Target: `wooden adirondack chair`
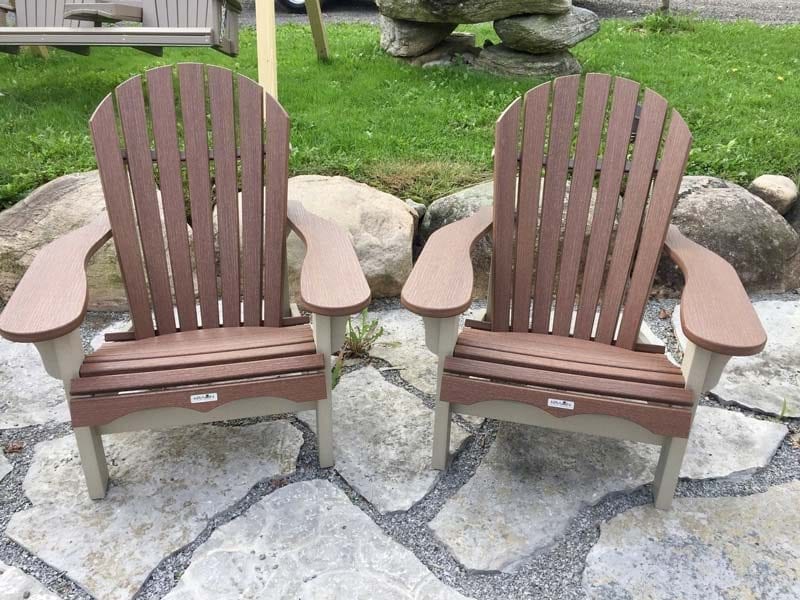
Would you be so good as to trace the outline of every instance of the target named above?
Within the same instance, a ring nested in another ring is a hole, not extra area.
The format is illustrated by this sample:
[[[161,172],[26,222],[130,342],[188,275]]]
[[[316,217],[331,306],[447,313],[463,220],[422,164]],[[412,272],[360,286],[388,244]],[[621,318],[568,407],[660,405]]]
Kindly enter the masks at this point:
[[[13,341],[36,343],[48,373],[64,382],[78,447],[91,498],[104,497],[108,476],[100,435],[316,409],[320,465],[333,465],[330,354],[342,344],[347,316],[368,305],[370,292],[347,234],[335,225],[287,203],[289,120],[281,105],[250,80],[223,68],[183,63],[177,67],[178,85],[174,90],[172,66],[147,71],[145,88],[139,75],[116,88],[116,103],[109,93],[90,119],[108,214],[46,246],[34,260],[0,317],[0,334]],[[85,358],[78,329],[87,309],[86,264],[90,256],[113,236],[133,319],[132,332],[109,335],[99,350]],[[306,255],[301,274],[301,303],[313,316],[313,329],[307,318],[291,314],[287,287],[286,240],[290,227],[306,242]]]
[[[613,78],[593,73],[585,79],[578,132],[574,131],[581,80],[579,76],[563,77],[537,87],[510,105],[496,123],[494,206],[484,208],[471,217],[441,229],[431,237],[404,288],[403,305],[424,317],[428,347],[440,358],[433,455],[434,468],[446,467],[451,411],[559,429],[658,444],[662,447],[655,483],[655,506],[665,509],[670,507],[698,399],[715,385],[729,357],[759,353],[767,337],[734,270],[726,261],[682,236],[670,222],[692,137],[680,114],[672,110],[667,127],[667,102],[655,92],[645,89],[634,144],[631,139],[641,86],[623,78]],[[688,343],[681,369],[671,364],[662,348],[639,336],[643,315],[663,246],[685,274],[681,316]],[[493,256],[488,308],[483,321],[470,321],[459,335],[458,316],[470,305],[473,279],[469,248],[486,233],[492,232]],[[593,209],[590,201],[597,180],[597,198]],[[519,138],[521,114],[525,123]]]

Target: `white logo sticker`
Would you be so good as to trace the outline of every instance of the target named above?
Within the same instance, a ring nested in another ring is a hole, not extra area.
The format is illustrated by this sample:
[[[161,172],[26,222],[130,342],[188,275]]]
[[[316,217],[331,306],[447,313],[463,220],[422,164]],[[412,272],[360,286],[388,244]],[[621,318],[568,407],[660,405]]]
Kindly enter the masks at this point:
[[[190,398],[191,403],[202,403],[215,402],[219,399],[217,393],[206,393],[204,394],[199,394],[191,395]]]
[[[568,410],[574,410],[574,402],[572,401],[558,399],[554,399],[550,398],[548,401],[548,406],[551,407],[563,409]]]

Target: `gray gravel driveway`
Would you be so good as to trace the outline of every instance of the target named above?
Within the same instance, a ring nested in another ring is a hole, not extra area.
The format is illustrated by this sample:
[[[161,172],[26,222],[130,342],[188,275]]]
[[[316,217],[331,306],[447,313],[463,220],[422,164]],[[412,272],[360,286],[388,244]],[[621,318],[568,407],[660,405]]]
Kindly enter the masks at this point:
[[[672,0],[672,7],[675,11],[694,13],[702,17],[724,20],[748,19],[767,24],[800,23],[800,0],[713,0],[709,1],[687,0]],[[577,0],[576,4],[591,9],[604,18],[631,18],[643,16],[655,10],[659,4],[659,0]],[[331,0],[325,10],[325,17],[330,22],[377,22],[377,10],[371,0]],[[278,9],[278,22],[305,22],[305,16],[287,13],[280,5]],[[244,23],[252,24],[254,20],[253,1],[245,1]]]

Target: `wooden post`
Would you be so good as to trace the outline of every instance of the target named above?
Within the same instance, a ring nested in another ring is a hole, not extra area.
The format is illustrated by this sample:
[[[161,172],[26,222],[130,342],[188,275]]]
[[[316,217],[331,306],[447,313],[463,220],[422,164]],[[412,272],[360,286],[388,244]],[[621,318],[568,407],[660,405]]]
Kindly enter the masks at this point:
[[[277,68],[276,25],[274,0],[256,0],[256,23],[258,74],[259,84],[272,96],[277,99],[278,95]]]
[[[306,8],[311,28],[317,55],[320,60],[327,61],[329,57],[328,42],[326,33],[322,19],[321,4],[321,0],[306,0]]]

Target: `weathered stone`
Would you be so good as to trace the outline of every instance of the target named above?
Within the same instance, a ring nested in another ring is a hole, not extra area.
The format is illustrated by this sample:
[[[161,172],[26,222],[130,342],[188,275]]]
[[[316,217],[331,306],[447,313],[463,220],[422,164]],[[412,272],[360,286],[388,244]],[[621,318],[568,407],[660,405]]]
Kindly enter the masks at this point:
[[[582,508],[596,503],[609,494],[634,490],[652,480],[660,449],[656,446],[543,429],[503,422],[494,444],[474,475],[446,504],[431,524],[432,529],[468,569],[514,571],[518,562],[558,538]],[[740,476],[768,464],[787,432],[784,426],[757,420],[722,409],[702,406],[698,408],[680,477],[698,479]]]
[[[403,308],[370,313],[371,317],[378,318],[384,334],[371,348],[370,355],[385,360],[397,369],[403,379],[421,391],[432,395],[436,392],[437,360],[436,355],[429,351],[425,343],[424,324],[422,318]]]
[[[569,522],[583,506],[598,502],[609,493],[633,490],[651,481],[657,452],[655,447],[508,423],[503,423],[492,447],[472,478],[449,500],[429,525],[437,537],[448,546],[458,560],[468,569],[514,571],[518,562],[563,534]]]
[[[105,499],[96,503],[88,498],[73,435],[39,443],[22,487],[33,506],[13,515],[6,531],[7,535],[54,568],[61,571],[95,596],[113,600],[131,597],[154,567],[166,556],[196,538],[216,513],[239,500],[259,480],[293,471],[302,440],[300,432],[283,420],[235,428],[206,425],[156,432],[140,432],[110,436],[105,439],[112,483]]]
[[[735,412],[715,407],[700,406],[697,410],[685,459],[681,469],[681,478],[697,479],[718,478],[724,477],[740,478],[768,465],[780,446],[788,431],[787,427],[779,423],[757,419]]]
[[[401,0],[376,0],[380,12],[384,15],[397,19],[426,22],[465,23],[480,23],[493,21],[514,15],[527,14],[558,14],[568,11],[571,6],[571,0]]]
[[[759,494],[743,497],[697,498],[678,498],[668,513],[646,505],[631,509],[601,525],[600,539],[589,553],[583,576],[584,590],[590,598],[702,599],[707,598],[797,598],[800,594],[800,511],[794,510],[800,502],[800,482],[793,481]]]
[[[723,400],[769,414],[795,418],[800,416],[800,387],[798,379],[798,367],[800,359],[800,300],[790,301],[762,301],[752,303],[767,333],[768,340],[765,350],[754,356],[732,358],[726,367],[718,384],[712,391]],[[673,323],[678,341],[685,347],[686,339],[680,325],[680,306],[673,311]]]
[[[337,471],[359,492],[382,513],[408,509],[430,491],[439,473],[430,467],[433,435],[433,413],[417,398],[406,391],[385,381],[379,372],[372,367],[366,367],[343,376],[334,391],[334,445]],[[454,452],[469,435],[454,423],[451,438],[451,447]],[[303,412],[298,415],[315,430],[315,412]]]
[[[215,531],[194,553],[192,562],[173,591],[166,596],[166,600],[264,598],[311,598],[320,600],[344,598],[359,600],[464,599],[462,595],[444,585],[409,551],[389,538],[369,517],[351,503],[343,492],[323,479],[292,484],[276,491],[250,508],[246,513]]]
[[[392,56],[403,57],[414,57],[422,55],[430,50],[443,40],[456,28],[457,24],[451,23],[426,23],[394,19],[381,14],[380,21],[381,39],[380,44],[382,49]]]
[[[490,46],[484,49],[472,64],[477,69],[500,75],[516,77],[545,77],[549,78],[566,75],[581,73],[581,66],[575,57],[566,50],[543,54],[532,54],[515,50],[504,44]]]
[[[37,580],[33,577],[28,575],[18,568],[9,566],[0,561],[0,600],[59,600],[59,596],[49,590]]]
[[[591,11],[583,8],[573,7],[570,12],[559,15],[523,15],[495,21],[494,29],[504,44],[515,50],[536,54],[548,53],[568,49],[597,33],[601,27],[599,17]]]
[[[798,187],[793,180],[785,176],[773,175],[762,175],[754,180],[748,188],[749,191],[763,200],[781,214],[784,215],[793,207],[799,196]]]
[[[472,64],[476,56],[480,55],[481,49],[476,44],[476,34],[469,32],[454,32],[431,50],[410,60],[412,65],[424,67],[442,66],[457,63]]]
[[[781,291],[800,287],[800,235],[772,208],[742,187],[720,179],[702,176],[690,176],[683,179],[673,221],[684,235],[721,256],[733,265],[748,291]],[[673,262],[665,258],[659,268],[659,283],[673,290],[682,289],[682,278]]]
[[[49,376],[44,369],[40,356],[33,344],[15,343],[4,339],[0,339],[0,412],[0,429],[24,427],[32,425],[66,421],[69,415],[62,382]]]
[[[23,200],[0,213],[0,298],[7,300],[40,249],[53,240],[86,224],[106,210],[98,172],[92,171],[60,177],[35,190]],[[126,309],[127,302],[113,244],[110,240],[95,255],[89,264],[88,273],[90,308],[99,310]]]
[[[415,226],[418,226],[420,221],[424,218],[427,208],[425,204],[415,201],[409,198],[405,200],[406,205],[415,213]]]
[[[2,454],[0,454],[0,481],[9,473],[12,471],[13,467],[6,457]]]
[[[414,234],[414,213],[401,199],[345,177],[331,177],[308,175],[290,178],[289,184],[289,200],[302,203],[308,211],[337,223],[349,231],[358,257],[374,297],[389,297],[398,296],[412,268],[412,246]],[[290,285],[293,290],[298,290],[300,270],[305,251],[302,243],[293,232],[289,237],[287,254],[290,273]]]

